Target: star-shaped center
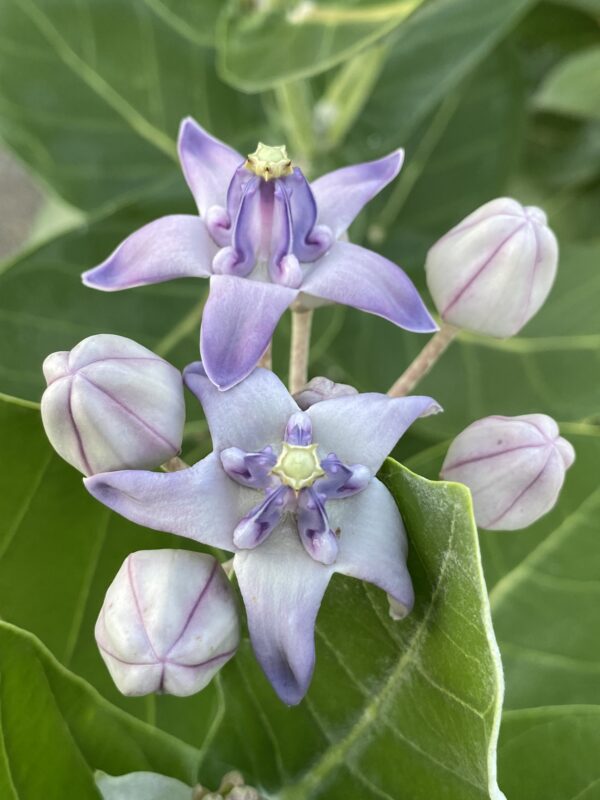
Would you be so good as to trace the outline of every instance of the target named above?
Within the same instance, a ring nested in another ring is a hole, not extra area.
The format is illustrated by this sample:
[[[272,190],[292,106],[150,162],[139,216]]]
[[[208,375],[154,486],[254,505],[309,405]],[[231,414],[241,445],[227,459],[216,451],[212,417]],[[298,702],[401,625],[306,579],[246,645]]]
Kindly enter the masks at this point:
[[[306,446],[294,445],[284,442],[282,446],[282,450],[276,463],[271,472],[275,475],[286,485],[297,491],[312,485],[316,479],[326,474],[321,466],[317,453],[317,443]]]
[[[292,161],[289,159],[285,145],[275,146],[268,146],[259,141],[256,151],[248,156],[245,166],[257,175],[267,181],[271,179],[280,178],[292,174],[293,170]]]

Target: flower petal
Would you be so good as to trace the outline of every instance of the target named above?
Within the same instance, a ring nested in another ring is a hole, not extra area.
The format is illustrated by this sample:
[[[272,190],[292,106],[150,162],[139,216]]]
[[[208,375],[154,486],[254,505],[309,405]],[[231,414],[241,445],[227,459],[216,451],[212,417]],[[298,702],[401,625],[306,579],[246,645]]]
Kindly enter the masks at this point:
[[[225,392],[219,391],[209,379],[200,362],[194,362],[184,369],[184,383],[195,394],[202,406],[208,423],[215,451],[219,452],[233,446],[250,453],[257,452],[269,444],[280,444],[283,439],[287,423],[291,415],[300,410],[279,378],[269,370],[258,368],[242,383]]]
[[[342,304],[349,305],[384,318],[407,330],[417,332],[432,332],[437,330],[437,326],[427,310],[415,286],[402,269],[374,252],[347,242],[336,242],[330,250],[315,263],[313,268],[307,272],[301,288],[307,294]]]
[[[384,460],[410,425],[419,417],[441,411],[439,406],[431,397],[417,396],[393,398],[377,393],[366,393],[358,395],[339,397],[317,403],[308,409],[313,425],[313,441],[319,444],[321,449],[333,453],[345,464],[361,464],[369,468],[373,475],[377,472]]]
[[[107,506],[126,518],[146,527],[179,535],[195,540],[207,545],[233,551],[233,531],[240,519],[256,501],[257,493],[238,485],[227,476],[220,463],[218,455],[213,453],[192,467],[172,473],[161,473],[137,470],[131,470],[98,474],[83,481],[90,493]]]
[[[222,390],[227,390],[243,380],[254,368],[267,347],[280,317],[298,295],[297,290],[260,281],[251,280],[229,275],[213,275],[211,279],[210,292],[203,314],[200,348],[204,367],[211,381]]]
[[[413,607],[414,595],[411,579],[406,566],[406,558],[408,546],[405,529],[395,501],[385,486],[375,478],[371,483],[363,492],[347,499],[329,502],[327,506],[330,522],[335,531],[339,529],[339,554],[334,566],[335,571],[374,584],[386,592],[408,612]]]
[[[179,132],[178,145],[179,156],[183,172],[201,215],[205,216],[208,209],[212,206],[226,207],[227,190],[237,168],[244,162],[244,158],[234,150],[206,132],[196,121],[189,117],[182,121]]]
[[[211,273],[211,264],[217,250],[201,218],[190,215],[170,215],[159,219],[144,226],[124,240],[110,256],[100,265],[83,273],[82,280],[85,285],[105,291],[112,291],[161,282],[184,277],[208,277]]]
[[[318,222],[329,227],[337,238],[347,229],[363,207],[391,181],[398,175],[404,159],[404,151],[400,149],[378,160],[357,164],[331,172],[312,182],[311,186],[318,210]]]
[[[259,548],[235,553],[234,568],[246,608],[250,635],[256,657],[280,698],[289,705],[298,704],[306,692],[311,679],[315,661],[314,628],[317,614],[333,568],[322,565],[308,556],[299,541],[295,523],[285,520]]]

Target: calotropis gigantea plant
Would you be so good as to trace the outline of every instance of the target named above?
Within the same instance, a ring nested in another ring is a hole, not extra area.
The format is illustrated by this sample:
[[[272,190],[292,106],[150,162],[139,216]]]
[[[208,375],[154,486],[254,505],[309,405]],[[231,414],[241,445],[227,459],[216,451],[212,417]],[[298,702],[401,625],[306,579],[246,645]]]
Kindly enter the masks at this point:
[[[236,578],[255,655],[280,698],[289,705],[302,702],[315,668],[314,629],[322,598],[335,572],[374,584],[387,594],[396,624],[412,609],[413,589],[407,566],[408,543],[401,510],[376,475],[384,460],[413,421],[441,410],[435,399],[408,395],[462,329],[489,336],[512,336],[541,308],[557,270],[558,247],[543,212],[505,197],[489,202],[442,237],[430,250],[426,262],[427,280],[442,326],[386,394],[363,393],[320,376],[306,383],[312,308],[324,302],[345,303],[387,319],[412,332],[434,332],[437,327],[408,277],[393,263],[348,241],[348,227],[363,206],[398,174],[404,156],[401,149],[376,162],[344,168],[309,183],[282,147],[261,145],[245,159],[188,118],[181,126],[179,149],[182,167],[201,214],[166,216],[130,235],[103,264],[83,274],[86,285],[109,291],[190,276],[210,278],[210,294],[202,316],[199,360],[183,369],[183,382],[200,402],[210,430],[213,452],[190,467],[177,456],[182,442],[183,409],[181,373],[146,349],[121,337],[100,334],[45,360],[48,387],[42,403],[47,434],[58,452],[85,475],[85,487],[95,498],[126,518],[153,529],[177,534],[234,558],[164,551],[129,555],[110,588],[96,628],[97,642],[119,689],[131,695],[157,691],[185,695],[200,690],[236,651],[239,638],[239,606],[225,575]],[[532,523],[553,506],[575,453],[548,416],[532,414],[522,417],[491,417],[475,423],[457,437],[444,463],[443,476],[463,482],[472,490],[476,518],[482,527],[513,530]],[[293,328],[289,391],[269,368],[269,348],[277,322],[288,307],[292,308]]]

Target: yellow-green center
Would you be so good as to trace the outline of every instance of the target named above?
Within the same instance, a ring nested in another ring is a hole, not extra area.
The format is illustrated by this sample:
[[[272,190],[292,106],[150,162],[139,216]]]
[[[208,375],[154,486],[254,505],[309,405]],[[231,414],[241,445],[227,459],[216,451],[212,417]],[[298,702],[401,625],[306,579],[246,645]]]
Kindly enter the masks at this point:
[[[267,181],[271,179],[283,177],[293,173],[292,161],[289,159],[285,145],[275,146],[270,146],[259,142],[256,151],[248,156],[245,166],[257,175]]]
[[[284,442],[278,459],[272,471],[282,482],[297,491],[312,485],[316,479],[324,475],[324,471],[321,467],[317,452],[318,444],[312,444],[307,446],[293,445]]]

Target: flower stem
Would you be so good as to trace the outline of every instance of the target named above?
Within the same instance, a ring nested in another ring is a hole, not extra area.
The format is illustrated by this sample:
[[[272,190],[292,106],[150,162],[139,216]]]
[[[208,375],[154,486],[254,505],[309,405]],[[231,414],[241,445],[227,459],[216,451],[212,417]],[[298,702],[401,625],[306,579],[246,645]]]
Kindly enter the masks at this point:
[[[161,465],[161,469],[166,472],[173,472],[185,469],[189,467],[187,463],[177,456],[174,456],[165,463]]]
[[[460,329],[446,323],[442,323],[440,330],[432,337],[419,354],[404,372],[388,390],[387,394],[392,397],[401,397],[409,394],[421,380],[432,368],[458,333]]]
[[[260,359],[257,366],[260,367],[271,370],[272,368],[272,339],[268,345],[266,349]]]
[[[289,374],[289,389],[292,394],[300,390],[307,382],[311,330],[313,310],[300,310],[292,309],[292,324]]]

